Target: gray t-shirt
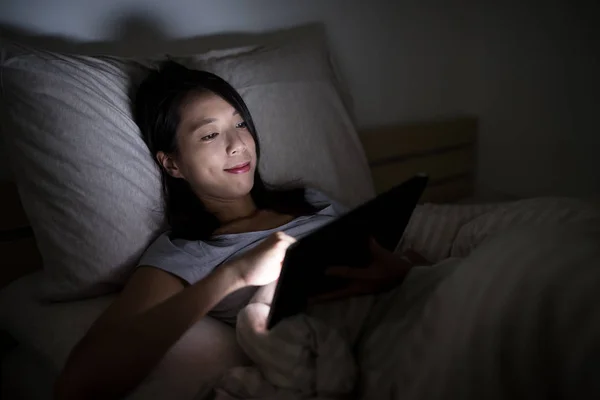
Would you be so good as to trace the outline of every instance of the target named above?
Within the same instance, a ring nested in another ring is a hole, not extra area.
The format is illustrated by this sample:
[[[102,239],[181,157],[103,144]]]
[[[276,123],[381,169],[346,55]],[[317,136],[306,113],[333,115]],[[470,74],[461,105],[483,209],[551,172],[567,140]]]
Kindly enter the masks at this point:
[[[207,276],[212,270],[228,260],[240,256],[257,245],[272,233],[282,231],[297,239],[301,238],[346,212],[346,208],[330,200],[323,193],[309,188],[306,192],[306,200],[320,210],[316,214],[299,217],[282,226],[269,230],[230,234],[217,235],[206,241],[194,241],[170,238],[169,232],[164,233],[155,240],[144,253],[138,265],[152,266],[161,269],[181,278],[189,284],[193,284]],[[238,311],[246,305],[257,289],[255,286],[236,291],[225,298],[210,311],[209,315],[230,324],[234,324]]]

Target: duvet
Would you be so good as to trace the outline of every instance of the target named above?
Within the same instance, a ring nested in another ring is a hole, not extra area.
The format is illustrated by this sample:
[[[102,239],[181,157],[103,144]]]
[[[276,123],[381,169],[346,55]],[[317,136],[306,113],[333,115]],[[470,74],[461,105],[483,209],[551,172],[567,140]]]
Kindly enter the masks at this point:
[[[450,242],[435,250],[440,258],[434,266],[415,267],[401,286],[385,293],[316,305],[303,314],[284,320],[269,332],[265,328],[269,305],[261,303],[250,304],[239,313],[236,331],[237,340],[255,364],[229,370],[218,383],[214,394],[217,399],[442,399],[548,398],[556,395],[566,398],[600,397],[600,314],[597,309],[600,299],[600,222],[593,213],[564,213],[565,218],[549,218],[549,210],[557,203],[534,204],[530,201],[467,212],[462,208],[462,218]],[[414,233],[409,230],[405,237],[417,244]]]

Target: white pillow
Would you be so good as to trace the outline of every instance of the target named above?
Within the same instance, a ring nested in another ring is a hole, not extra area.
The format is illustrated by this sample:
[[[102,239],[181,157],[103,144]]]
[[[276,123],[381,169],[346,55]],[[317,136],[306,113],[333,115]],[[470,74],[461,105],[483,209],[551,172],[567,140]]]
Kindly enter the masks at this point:
[[[93,296],[114,290],[123,282],[144,249],[163,227],[163,215],[159,174],[131,116],[130,96],[153,63],[149,61],[67,55],[20,48],[4,43],[2,51],[2,129],[14,176],[43,257],[46,278],[42,293],[46,299],[61,300]],[[306,184],[323,190],[337,200],[352,207],[374,195],[368,165],[358,138],[333,82],[324,41],[314,42],[312,49],[308,40],[300,38],[297,42],[249,51],[224,52],[221,57],[205,56],[186,60],[218,73],[239,89],[255,119],[262,147],[262,159],[259,167],[267,182],[280,183],[292,178],[301,178]]]
[[[130,97],[132,86],[147,74],[148,66],[132,60],[103,57],[70,56],[4,45],[3,49],[2,70],[2,131],[12,170],[24,207],[33,229],[44,263],[45,279],[41,296],[56,301],[98,295],[116,289],[155,235],[159,233],[164,220],[159,175],[136,125],[130,116]]]

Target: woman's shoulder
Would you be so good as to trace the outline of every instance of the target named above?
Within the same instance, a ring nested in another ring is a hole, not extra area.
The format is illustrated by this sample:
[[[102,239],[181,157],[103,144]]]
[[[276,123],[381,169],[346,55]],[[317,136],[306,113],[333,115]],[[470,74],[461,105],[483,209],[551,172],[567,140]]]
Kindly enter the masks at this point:
[[[169,264],[173,265],[190,263],[202,259],[209,259],[212,255],[209,249],[203,241],[195,240],[187,240],[172,237],[171,231],[167,231],[159,235],[146,249],[143,253],[138,265],[148,265],[159,266],[163,264]]]
[[[199,240],[189,240],[176,237],[173,236],[171,231],[166,231],[159,235],[147,248],[144,253],[144,255],[154,255],[169,256],[185,254],[188,255],[192,255],[196,257],[206,252],[208,245],[205,241]]]
[[[143,265],[154,265],[153,261],[158,259],[171,258],[176,256],[180,253],[180,249],[175,245],[171,239],[171,234],[169,230],[161,234],[153,240],[143,253],[139,263]]]
[[[138,266],[152,266],[164,270],[181,278],[191,284],[206,276],[214,268],[221,263],[236,250],[235,245],[227,246],[221,246],[213,245],[200,240],[187,240],[172,237],[170,232],[165,232],[156,238],[145,251],[138,262]]]

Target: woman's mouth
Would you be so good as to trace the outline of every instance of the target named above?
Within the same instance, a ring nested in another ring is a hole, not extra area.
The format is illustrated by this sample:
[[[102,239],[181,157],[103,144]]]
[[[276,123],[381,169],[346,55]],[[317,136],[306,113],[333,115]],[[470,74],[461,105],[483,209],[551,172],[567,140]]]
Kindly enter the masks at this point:
[[[234,168],[225,169],[226,172],[234,174],[240,174],[248,172],[250,170],[251,164],[250,162],[245,162],[247,163],[240,164],[233,167]]]

